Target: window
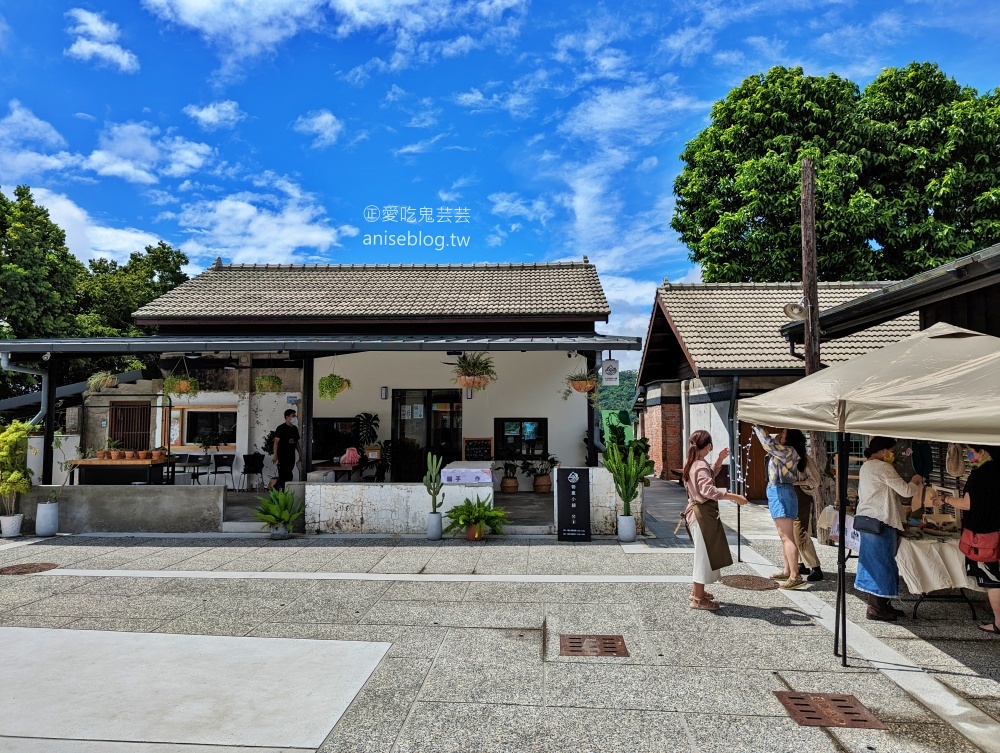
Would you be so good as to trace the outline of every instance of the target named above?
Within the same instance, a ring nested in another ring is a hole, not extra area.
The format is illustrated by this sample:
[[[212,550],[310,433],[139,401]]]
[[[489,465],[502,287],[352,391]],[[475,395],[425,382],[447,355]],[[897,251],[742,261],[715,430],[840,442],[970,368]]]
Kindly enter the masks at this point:
[[[547,419],[543,418],[495,418],[495,439],[494,443],[498,457],[512,456],[521,459],[544,458],[549,456],[548,442]]]
[[[235,407],[223,406],[172,408],[170,419],[170,445],[197,447],[207,441],[213,447],[235,448],[236,440],[237,413]]]
[[[340,418],[312,418],[312,456],[315,462],[329,462],[332,458],[342,456],[348,447],[359,447],[357,419],[352,417],[342,417]]]

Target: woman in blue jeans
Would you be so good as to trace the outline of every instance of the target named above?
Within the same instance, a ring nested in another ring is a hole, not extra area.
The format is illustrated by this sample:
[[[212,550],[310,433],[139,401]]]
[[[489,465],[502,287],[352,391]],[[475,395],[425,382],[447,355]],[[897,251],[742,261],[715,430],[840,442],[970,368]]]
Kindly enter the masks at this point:
[[[769,510],[774,521],[782,544],[784,560],[784,569],[770,578],[781,581],[779,588],[796,589],[807,585],[798,572],[799,553],[794,531],[794,522],[798,514],[798,501],[794,485],[797,480],[797,466],[800,460],[798,452],[792,447],[785,444],[787,429],[769,429],[754,425],[753,430],[768,456],[767,475],[768,479],[767,494]]]

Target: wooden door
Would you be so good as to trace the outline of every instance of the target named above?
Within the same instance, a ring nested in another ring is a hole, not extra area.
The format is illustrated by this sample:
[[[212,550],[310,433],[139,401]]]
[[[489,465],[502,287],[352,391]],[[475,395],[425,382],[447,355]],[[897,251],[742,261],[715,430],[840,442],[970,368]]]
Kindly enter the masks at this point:
[[[110,406],[108,432],[108,437],[121,443],[121,450],[151,450],[151,406],[149,402],[119,401],[111,401]]]
[[[749,423],[740,422],[741,474],[745,484],[745,489],[744,493],[747,498],[755,501],[766,500],[766,490],[767,480],[766,467],[767,457],[762,446],[753,433]]]

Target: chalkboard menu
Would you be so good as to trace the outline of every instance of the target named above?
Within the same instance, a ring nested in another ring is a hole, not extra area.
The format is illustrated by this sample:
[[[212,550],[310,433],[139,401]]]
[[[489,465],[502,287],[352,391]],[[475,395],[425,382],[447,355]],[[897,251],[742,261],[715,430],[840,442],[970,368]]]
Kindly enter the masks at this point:
[[[493,438],[479,438],[469,437],[464,439],[463,444],[463,461],[491,461],[493,458]]]

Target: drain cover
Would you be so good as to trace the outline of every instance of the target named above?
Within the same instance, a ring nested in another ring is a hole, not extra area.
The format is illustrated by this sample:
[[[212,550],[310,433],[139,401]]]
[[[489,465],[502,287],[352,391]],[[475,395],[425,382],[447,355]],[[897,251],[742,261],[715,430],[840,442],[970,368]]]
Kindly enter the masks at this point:
[[[623,636],[619,635],[588,635],[560,634],[560,656],[601,656],[628,657],[629,653],[626,647]]]
[[[58,568],[60,565],[53,563],[24,563],[0,568],[0,575],[22,575],[38,573]]]
[[[788,691],[775,691],[775,694],[788,711],[793,720],[802,726],[812,726],[867,729],[886,729],[885,725],[877,718],[853,695],[810,693],[803,693]]]
[[[778,582],[771,579],[758,576],[746,575],[727,575],[721,577],[720,580],[724,585],[735,588],[746,590],[753,590],[760,591],[778,589]]]

